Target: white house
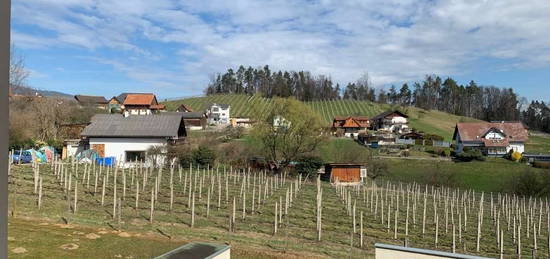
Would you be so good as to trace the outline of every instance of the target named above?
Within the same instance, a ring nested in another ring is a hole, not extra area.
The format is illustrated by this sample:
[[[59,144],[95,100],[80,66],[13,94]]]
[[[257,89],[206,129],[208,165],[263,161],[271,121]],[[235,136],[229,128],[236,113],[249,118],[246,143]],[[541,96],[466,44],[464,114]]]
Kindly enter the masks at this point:
[[[410,131],[408,125],[408,116],[400,111],[394,110],[396,111],[390,111],[384,112],[372,118],[370,125],[373,130],[380,130],[392,132],[401,134],[406,133]]]
[[[226,124],[230,123],[230,105],[224,104],[218,104],[214,103],[210,105],[209,106],[205,112],[208,119],[208,124]]]
[[[281,116],[277,115],[273,117],[273,125],[275,128],[279,128],[282,127],[286,128],[290,127],[291,124],[292,123]]]
[[[166,152],[166,148],[170,145],[176,144],[184,140],[186,136],[186,131],[183,118],[181,113],[160,113],[147,116],[143,116],[135,115],[125,116],[118,114],[98,114],[92,117],[91,123],[82,131],[81,137],[88,140],[90,148],[96,151],[100,157],[115,157],[121,166],[127,167],[131,166],[134,162],[145,162],[146,166],[151,166],[155,164],[161,164],[164,160],[163,155],[154,155],[147,152],[153,147],[159,147],[161,151]]]
[[[528,129],[520,122],[470,122],[466,123],[457,123],[452,140],[456,141],[456,153],[462,153],[465,147],[479,149],[484,155],[493,156],[503,156],[512,150],[516,152],[523,153],[525,150],[524,145],[528,138]]]

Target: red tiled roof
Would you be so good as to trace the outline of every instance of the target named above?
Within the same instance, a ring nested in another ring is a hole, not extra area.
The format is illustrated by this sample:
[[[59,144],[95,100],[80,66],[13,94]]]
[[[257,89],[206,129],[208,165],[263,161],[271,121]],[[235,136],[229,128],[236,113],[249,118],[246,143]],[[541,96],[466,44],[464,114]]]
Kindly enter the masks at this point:
[[[151,94],[128,94],[125,99],[123,104],[126,105],[153,105],[155,102],[155,95]]]
[[[494,128],[500,130],[505,136],[506,142],[524,142],[528,140],[528,131],[525,127],[521,122],[470,122],[466,123],[457,123],[453,139],[456,139],[456,134],[460,134],[461,141],[484,141],[484,137],[488,132],[490,130]]]
[[[364,116],[350,116],[346,117],[335,117],[333,121],[333,127],[338,128],[352,128],[363,127],[365,128],[369,126],[369,121],[368,117]]]
[[[163,104],[154,104],[150,106],[150,109],[154,109],[163,110],[165,109],[165,105]]]

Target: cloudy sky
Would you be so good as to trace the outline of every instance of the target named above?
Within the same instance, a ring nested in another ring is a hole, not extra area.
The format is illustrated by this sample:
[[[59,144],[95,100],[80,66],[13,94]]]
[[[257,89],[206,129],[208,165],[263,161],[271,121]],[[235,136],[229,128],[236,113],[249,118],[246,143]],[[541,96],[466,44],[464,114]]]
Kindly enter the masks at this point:
[[[36,88],[75,93],[103,95],[109,97],[122,92],[156,92],[161,98],[200,95],[212,75],[238,65],[262,66],[268,63],[272,69],[307,70],[315,74],[330,75],[334,81],[344,84],[368,72],[374,84],[381,88],[421,79],[427,74],[451,76],[463,84],[473,79],[480,84],[514,88],[520,94],[529,98],[550,100],[550,2],[546,0],[360,0],[353,1],[323,0],[292,1],[216,0],[211,1],[193,0],[12,0],[12,40],[31,72],[29,84]]]

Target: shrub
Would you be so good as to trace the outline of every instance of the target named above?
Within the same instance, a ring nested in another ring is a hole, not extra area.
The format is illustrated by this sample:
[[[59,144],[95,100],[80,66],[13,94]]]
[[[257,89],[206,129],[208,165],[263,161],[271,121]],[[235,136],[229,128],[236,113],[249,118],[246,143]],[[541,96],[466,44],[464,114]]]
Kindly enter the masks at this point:
[[[518,195],[533,196],[539,196],[543,195],[547,193],[546,182],[547,177],[542,177],[542,175],[534,172],[528,168],[517,176],[512,179],[512,189],[514,193]]]
[[[209,148],[204,146],[200,146],[200,147],[192,152],[192,158],[193,162],[202,166],[211,165],[213,164],[216,158],[216,154],[213,150]]]
[[[457,175],[455,171],[446,171],[441,168],[439,163],[435,163],[435,164],[431,166],[426,169],[426,173],[424,174],[425,180],[427,184],[435,186],[458,187],[459,185],[457,178]]]
[[[444,149],[442,156],[446,157],[450,157],[451,155],[451,150],[449,149]]]
[[[465,162],[469,162],[474,160],[481,161],[485,161],[485,157],[483,155],[480,150],[476,149],[467,149],[465,148],[462,153],[457,154],[456,158],[461,161]]]
[[[295,167],[295,171],[300,174],[304,174],[304,175],[316,173],[323,165],[324,163],[322,159],[320,157],[316,156],[303,156],[299,158]]]
[[[410,155],[410,151],[408,150],[404,150],[401,152],[401,156],[404,157],[409,157]]]

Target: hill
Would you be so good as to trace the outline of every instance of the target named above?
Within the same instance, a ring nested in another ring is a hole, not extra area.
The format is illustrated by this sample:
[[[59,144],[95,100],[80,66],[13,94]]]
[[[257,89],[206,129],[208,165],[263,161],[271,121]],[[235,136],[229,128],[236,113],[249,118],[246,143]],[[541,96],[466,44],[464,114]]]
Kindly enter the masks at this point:
[[[323,101],[314,101],[305,103],[318,112],[328,127],[335,116],[362,115],[372,117],[386,110],[398,108],[410,116],[410,125],[417,130],[439,135],[450,141],[451,139],[455,124],[462,121],[477,121],[469,117],[458,116],[434,110],[425,110],[414,107],[401,107],[384,104],[380,104],[367,101],[347,100],[327,100]],[[271,99],[257,96],[237,95],[211,95],[209,96],[188,98],[164,102],[168,110],[174,110],[181,104],[185,104],[196,110],[204,110],[210,102],[222,103],[231,105],[231,117],[248,117],[252,115],[253,107],[257,109],[264,109],[270,106],[272,101]]]
[[[68,94],[56,91],[46,90],[37,89],[30,87],[20,86],[12,90],[14,94],[29,96],[33,96],[37,94],[39,94],[46,97],[54,97],[59,98],[72,99],[73,95]]]

